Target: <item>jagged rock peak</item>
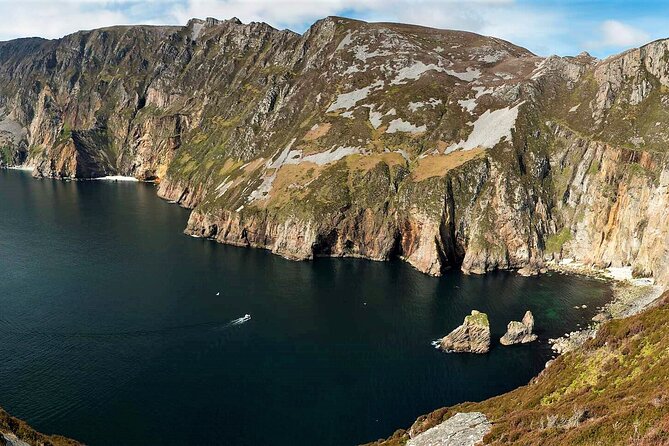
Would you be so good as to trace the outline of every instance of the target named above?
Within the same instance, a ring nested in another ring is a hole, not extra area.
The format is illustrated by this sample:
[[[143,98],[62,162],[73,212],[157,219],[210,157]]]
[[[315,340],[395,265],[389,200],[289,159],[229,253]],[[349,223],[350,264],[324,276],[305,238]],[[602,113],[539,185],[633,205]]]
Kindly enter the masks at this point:
[[[511,345],[521,343],[528,343],[537,339],[537,335],[533,334],[534,322],[533,314],[528,310],[523,317],[521,322],[515,321],[510,322],[507,327],[507,331],[501,339],[500,337],[500,343],[503,345]]]
[[[220,20],[216,18],[212,17],[206,17],[206,19],[202,19],[194,17],[189,20],[188,21],[186,26],[190,26],[193,24],[202,24],[208,27],[216,26],[225,23],[240,25],[244,24],[239,18],[235,17],[231,17],[230,19]]]
[[[354,19],[338,16],[328,16],[324,18],[316,21],[312,26],[312,27],[331,23],[336,25],[343,24],[356,24],[354,23],[362,24],[367,23],[361,20]]]
[[[490,345],[490,327],[487,314],[480,312],[476,310],[472,310],[471,314],[465,317],[463,324],[458,327],[439,341],[439,347],[448,352],[457,352],[488,353]]]
[[[264,22],[251,22],[246,24],[236,17],[232,17],[228,19],[221,20],[211,17],[207,17],[206,19],[192,18],[188,21],[185,27],[189,29],[201,30],[202,29],[208,30],[212,28],[221,27],[252,27],[250,28],[256,27],[265,28],[271,30],[277,30],[270,25]]]

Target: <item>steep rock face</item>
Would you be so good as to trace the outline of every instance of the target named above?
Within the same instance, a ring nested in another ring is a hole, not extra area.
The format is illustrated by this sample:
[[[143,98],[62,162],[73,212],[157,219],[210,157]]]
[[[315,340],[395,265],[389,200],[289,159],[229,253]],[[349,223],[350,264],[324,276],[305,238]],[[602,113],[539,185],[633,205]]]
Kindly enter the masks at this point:
[[[394,24],[373,24],[332,17],[317,22],[303,35],[273,29],[266,24],[192,19],[185,27],[115,27],[76,33],[58,40],[22,39],[0,44],[0,164],[32,166],[37,177],[84,178],[118,174],[159,181],[158,195],[193,210],[185,232],[237,245],[261,247],[295,260],[325,255],[363,257],[380,260],[398,256],[427,274],[438,275],[450,267],[477,274],[497,269],[521,269],[525,275],[541,271],[546,261],[569,257],[601,266],[633,266],[636,273],[669,281],[667,255],[662,251],[668,227],[656,211],[666,204],[665,150],[668,139],[663,123],[669,122],[667,41],[659,41],[600,62],[589,56],[540,58],[505,41],[468,33]]]
[[[186,231],[230,243],[268,248],[287,257],[302,259],[320,255],[359,256],[379,259],[400,256],[424,272],[436,275],[462,263],[470,238],[469,225],[453,207],[463,205],[470,212],[492,203],[475,203],[467,196],[484,188],[480,177],[457,174],[456,169],[476,159],[473,172],[492,168],[484,149],[500,143],[511,146],[510,132],[524,93],[519,81],[533,69],[536,56],[504,41],[470,34],[391,24],[370,24],[330,17],[315,24],[304,36],[273,29],[265,24],[192,20],[186,27],[118,27],[78,33],[53,42],[37,39],[7,43],[0,49],[2,100],[27,130],[25,140],[29,150],[25,164],[35,167],[35,175],[72,178],[118,174],[161,180],[159,195],[195,209]],[[466,120],[499,110],[510,115],[497,137],[461,152],[457,145],[468,145]],[[483,253],[472,256],[466,268],[476,272],[524,263],[527,250],[494,250],[477,240]],[[467,43],[460,50],[454,42]]]
[[[0,110],[0,166],[10,165],[8,166],[19,165],[24,163],[27,155],[27,151],[25,139],[26,130],[10,115],[6,114],[5,110]]]
[[[521,343],[528,343],[537,339],[537,335],[533,333],[534,325],[534,318],[531,312],[527,310],[521,322],[516,321],[512,321],[508,324],[506,332],[500,340],[501,345],[511,345]]]
[[[667,168],[666,155],[614,147],[601,142],[585,140],[558,126],[555,131],[559,141],[563,141],[565,149],[559,151],[556,158],[563,167],[559,174],[563,182],[562,200],[558,205],[559,214],[564,223],[563,238],[558,234],[552,249],[558,258],[571,257],[586,263],[604,267],[612,266],[619,267],[631,265],[636,275],[644,277],[654,277],[663,284],[669,280],[666,245],[669,241],[669,226],[663,210],[669,203],[669,172]]]
[[[490,328],[487,315],[476,310],[472,310],[471,315],[466,316],[462,325],[458,327],[439,341],[439,347],[447,352],[488,353],[490,345]]]

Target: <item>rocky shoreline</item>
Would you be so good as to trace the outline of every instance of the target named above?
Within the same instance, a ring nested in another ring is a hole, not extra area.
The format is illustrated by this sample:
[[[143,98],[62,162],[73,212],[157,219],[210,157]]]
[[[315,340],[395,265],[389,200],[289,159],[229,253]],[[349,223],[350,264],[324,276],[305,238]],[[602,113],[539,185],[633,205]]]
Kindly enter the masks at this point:
[[[587,266],[573,262],[561,262],[548,265],[550,269],[559,273],[583,275],[600,280],[612,281],[613,300],[599,308],[597,314],[592,318],[592,322],[589,326],[567,333],[563,336],[555,339],[549,339],[553,351],[558,354],[566,353],[575,349],[596,336],[599,326],[610,319],[620,319],[638,314],[647,309],[652,307],[657,303],[665,288],[655,284],[652,278],[633,278],[629,269],[625,268],[610,268],[605,270]]]

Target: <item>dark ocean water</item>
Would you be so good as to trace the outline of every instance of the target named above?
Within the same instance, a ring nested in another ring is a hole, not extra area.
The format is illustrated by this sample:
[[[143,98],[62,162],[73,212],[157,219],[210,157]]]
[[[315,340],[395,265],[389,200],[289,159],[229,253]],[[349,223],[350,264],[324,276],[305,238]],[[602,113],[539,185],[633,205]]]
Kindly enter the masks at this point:
[[[527,383],[552,355],[546,341],[586,322],[611,295],[606,283],[555,274],[530,279],[506,272],[479,277],[453,273],[433,279],[398,261],[386,263],[349,259],[319,259],[313,262],[290,262],[260,250],[230,247],[182,235],[188,212],[157,198],[154,185],[97,181],[71,182],[32,179],[27,172],[0,170],[0,406],[42,431],[70,436],[93,445],[350,445],[390,435],[396,428],[409,426],[417,416],[445,405],[489,397]],[[540,341],[530,345],[510,347],[494,345],[489,355],[443,354],[429,343],[453,329],[473,308],[489,313],[494,340],[500,338],[509,319],[519,320],[527,308],[534,312]],[[253,317],[247,323],[232,322],[247,313]],[[588,309],[573,308],[587,303]]]

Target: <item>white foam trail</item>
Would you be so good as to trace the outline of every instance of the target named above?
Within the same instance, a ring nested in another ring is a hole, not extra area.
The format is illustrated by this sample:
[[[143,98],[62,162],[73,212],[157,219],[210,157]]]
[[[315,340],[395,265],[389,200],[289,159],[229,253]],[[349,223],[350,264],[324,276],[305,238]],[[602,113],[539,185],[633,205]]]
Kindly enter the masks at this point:
[[[7,169],[14,170],[28,171],[32,172],[34,169],[33,167],[27,166],[8,166]]]
[[[175,332],[198,329],[208,329],[220,330],[243,324],[252,318],[248,313],[243,316],[223,324],[215,322],[209,322],[152,329],[144,330],[101,332],[44,332],[33,330],[22,331],[20,330],[15,330],[15,324],[9,320],[0,319],[0,333],[4,332],[17,335],[28,335],[46,336],[50,338],[60,337],[85,338],[113,338],[131,336],[139,336],[164,335],[171,332]],[[4,327],[11,328],[5,331]]]
[[[234,321],[231,322],[231,325],[239,325],[244,323],[250,320],[251,318],[252,317],[248,314],[247,314],[242,317],[234,320]]]

